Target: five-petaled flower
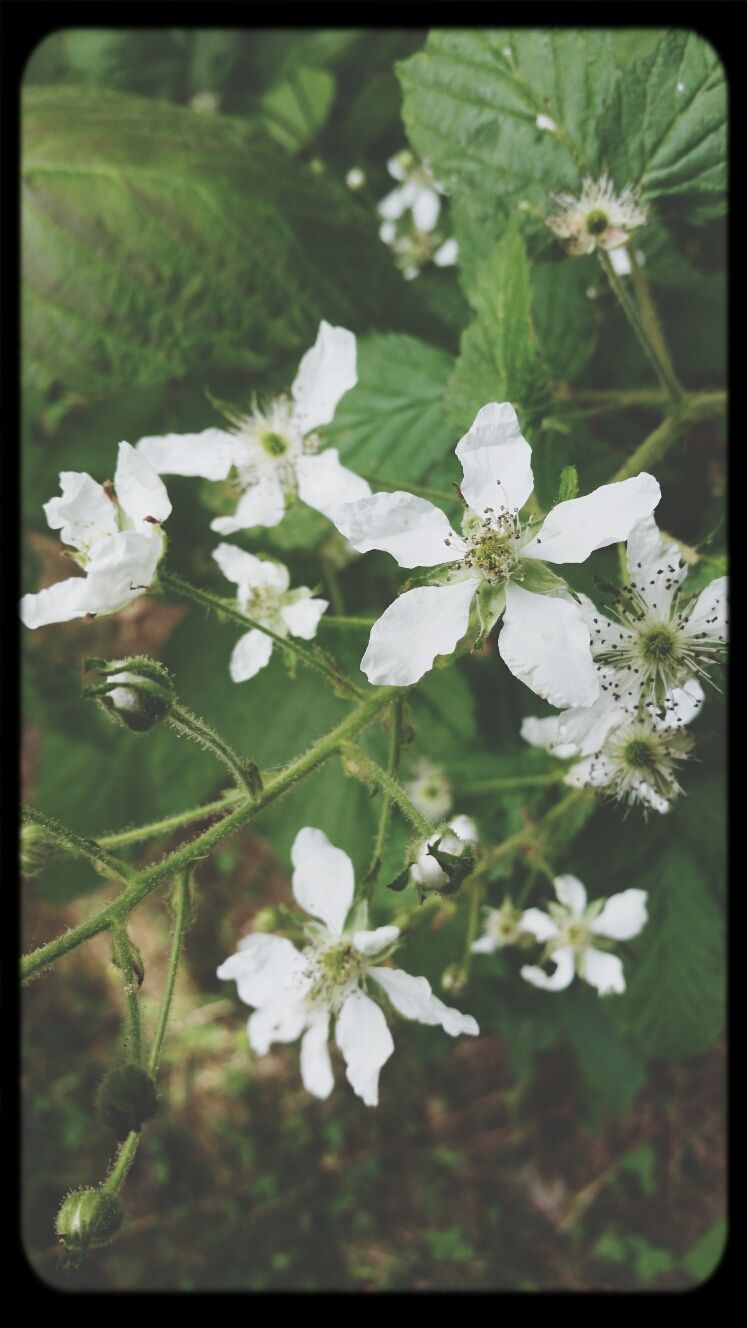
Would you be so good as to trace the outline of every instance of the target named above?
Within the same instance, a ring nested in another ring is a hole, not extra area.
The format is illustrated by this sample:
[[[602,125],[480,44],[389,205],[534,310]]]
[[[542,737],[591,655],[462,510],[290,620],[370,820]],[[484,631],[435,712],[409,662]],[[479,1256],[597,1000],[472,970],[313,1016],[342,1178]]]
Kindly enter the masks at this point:
[[[533,985],[549,991],[560,991],[569,986],[575,973],[603,995],[624,992],[625,984],[622,962],[618,957],[599,947],[607,940],[626,941],[638,935],[647,921],[647,892],[634,888],[588,904],[585,887],[575,876],[565,875],[553,880],[558,902],[549,903],[547,913],[534,907],[524,911],[521,926],[523,931],[533,934],[537,941],[545,943],[544,957],[555,963],[555,970],[548,975],[542,967],[528,965],[521,968],[521,976]]]
[[[412,778],[404,784],[405,791],[417,809],[434,824],[443,819],[451,809],[452,805],[451,783],[445,771],[427,757],[421,757],[416,764]]]
[[[561,211],[546,219],[546,223],[564,243],[567,252],[573,256],[587,255],[598,248],[609,251],[626,244],[632,232],[647,222],[648,214],[635,197],[630,187],[626,186],[618,196],[610,179],[605,173],[597,182],[585,177],[579,199],[567,193],[555,195]]]
[[[450,654],[467,631],[471,607],[476,599],[480,628],[485,634],[506,611],[497,649],[513,674],[556,706],[591,705],[601,688],[591,656],[589,629],[563,582],[542,563],[579,563],[594,551],[624,539],[636,521],[653,510],[660,498],[659,484],[649,473],[603,486],[589,495],[557,504],[538,529],[535,521],[522,526],[519,513],[534,489],[530,446],[522,436],[514,408],[508,403],[484,405],[455,450],[465,472],[460,491],[466,506],[461,535],[453,530],[445,514],[424,499],[405,492],[378,493],[341,507],[335,522],[357,552],[379,549],[391,553],[402,567],[439,567],[431,584],[405,591],[373,626],[361,668],[373,684],[411,685],[419,680],[440,654]]]
[[[97,483],[85,472],[60,472],[61,495],[43,505],[49,528],[59,530],[62,542],[70,547],[70,556],[85,572],[85,577],[71,577],[21,599],[21,618],[27,627],[34,628],[87,616],[116,613],[148,590],[165,549],[165,538],[160,525],[169,515],[172,508],[164,485],[147,460],[126,442],[120,442],[113,487]]]
[[[237,601],[240,611],[281,637],[290,635],[309,640],[315,636],[320,618],[328,606],[328,600],[313,597],[313,592],[304,586],[289,590],[290,578],[287,568],[277,561],[259,558],[232,545],[221,543],[213,552],[213,557],[229,580],[237,584]],[[237,683],[250,679],[268,663],[273,649],[273,639],[255,627],[237,640],[230,659],[230,677]]]
[[[377,1106],[379,1072],[395,1048],[383,1011],[365,990],[368,985],[378,996],[382,993],[402,1016],[429,1025],[438,1025],[451,1035],[479,1033],[475,1019],[445,1005],[432,991],[426,979],[383,964],[401,933],[392,925],[367,930],[364,909],[358,906],[345,927],[354,898],[354,868],[347,854],[332,845],[321,830],[307,827],[298,832],[292,849],[294,897],[303,910],[320,921],[306,924],[307,945],[300,951],[286,938],[254,932],[240,942],[238,951],[218,968],[219,978],[236,980],[239,998],[255,1008],[247,1023],[250,1045],[259,1056],[265,1054],[273,1042],[292,1042],[301,1036],[301,1073],[305,1088],[316,1097],[327,1098],[335,1085],[327,1043],[331,1018],[335,1019],[335,1039],[345,1061],[348,1081],[367,1106]]]
[[[224,482],[235,467],[240,498],[234,515],[215,518],[210,525],[220,534],[231,534],[248,527],[277,525],[284,516],[287,495],[298,494],[303,501],[331,519],[339,505],[371,493],[366,481],[342,465],[336,448],[319,451],[320,440],[316,430],[331,422],[340,398],[357,383],[356,342],[353,332],[321,322],[315,345],[303,356],[289,396],[278,397],[262,407],[255,403],[249,415],[235,415],[232,430],[209,428],[197,434],[154,436],[141,439],[136,446],[159,473],[201,477]]]

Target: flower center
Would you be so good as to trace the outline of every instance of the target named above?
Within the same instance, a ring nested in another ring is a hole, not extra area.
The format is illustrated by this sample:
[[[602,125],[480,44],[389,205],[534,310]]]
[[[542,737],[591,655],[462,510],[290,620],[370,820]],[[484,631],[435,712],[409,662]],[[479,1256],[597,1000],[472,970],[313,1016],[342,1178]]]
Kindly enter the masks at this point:
[[[641,647],[644,658],[648,663],[655,664],[663,663],[671,660],[675,653],[675,640],[671,631],[664,627],[658,625],[649,631],[642,637]]]
[[[269,431],[260,435],[260,441],[261,445],[270,456],[277,457],[284,455],[288,449],[289,443],[278,433],[273,431]]]
[[[655,743],[645,738],[639,737],[628,742],[623,751],[623,759],[630,767],[640,770],[650,770],[656,766],[656,747]]]
[[[579,951],[588,947],[590,937],[588,929],[581,921],[573,921],[568,923],[564,930],[562,940],[564,944],[569,945],[575,950]]]
[[[312,971],[315,979],[306,999],[312,1004],[321,1004],[335,1011],[339,1010],[348,994],[359,982],[365,969],[365,959],[349,940],[344,938],[325,947],[310,953]]]
[[[600,235],[606,230],[609,224],[608,218],[605,212],[600,209],[594,209],[588,215],[586,219],[586,228],[589,234],[594,235]]]
[[[495,519],[486,518],[481,529],[470,538],[471,546],[464,558],[464,564],[482,574],[489,581],[506,582],[519,561],[516,550],[517,546],[518,524],[516,517],[510,514],[501,514],[497,519],[499,529],[495,529]]]

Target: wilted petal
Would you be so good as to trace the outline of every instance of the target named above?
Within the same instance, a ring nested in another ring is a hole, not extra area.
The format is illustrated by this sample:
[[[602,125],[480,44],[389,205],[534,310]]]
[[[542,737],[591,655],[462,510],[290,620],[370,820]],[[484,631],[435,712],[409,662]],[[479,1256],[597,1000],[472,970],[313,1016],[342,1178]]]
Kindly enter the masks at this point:
[[[384,990],[395,1009],[406,1018],[428,1025],[438,1025],[453,1037],[462,1034],[478,1035],[479,1028],[474,1018],[446,1005],[433,992],[426,978],[413,976],[401,970],[383,967],[368,968],[368,973]]]
[[[521,433],[515,410],[511,404],[493,402],[481,408],[468,432],[457,445],[456,454],[462,465],[464,474],[461,490],[470,508],[481,517],[488,508],[497,515],[501,506],[510,511],[521,508],[532,491],[534,482],[531,465],[531,448]]]
[[[400,928],[390,925],[386,925],[372,930],[359,930],[354,932],[352,936],[353,944],[362,955],[372,956],[379,953],[393,943],[400,936]]]
[[[292,883],[293,893],[300,906],[309,914],[322,920],[333,935],[342,934],[346,916],[352,903],[354,890],[354,875],[352,862],[345,852],[332,845],[322,830],[308,827],[299,831],[292,847],[291,857],[294,868]]]
[[[87,568],[85,599],[89,612],[106,613],[118,611],[143,593],[150,585],[163,552],[163,536],[156,527],[149,531],[123,531],[102,541],[93,551]]]
[[[309,597],[297,600],[293,603],[282,606],[280,612],[283,619],[291,634],[302,639],[309,640],[315,637],[319,621],[329,604],[327,600]]]
[[[619,994],[625,991],[625,982],[622,961],[616,956],[590,947],[584,952],[582,960],[582,975],[587,982],[596,988],[600,996],[614,993]]]
[[[356,1093],[367,1106],[378,1106],[378,1082],[380,1070],[394,1050],[394,1043],[380,1007],[361,991],[356,989],[347,999],[342,1007],[336,1025],[335,1038],[346,1062],[347,1078]]]
[[[285,499],[282,487],[274,476],[270,476],[247,489],[241,497],[234,515],[215,518],[211,523],[211,529],[221,534],[230,534],[256,526],[273,527],[281,521],[285,511]]]
[[[536,908],[530,908],[523,912],[520,925],[520,930],[531,934],[540,942],[545,942],[555,937],[558,933],[559,927],[548,914]]]
[[[326,1011],[310,1024],[302,1039],[300,1055],[300,1066],[303,1083],[306,1090],[319,1099],[326,1099],[333,1090],[334,1080],[328,1047],[329,1015]]]
[[[558,900],[577,918],[581,917],[586,907],[587,899],[587,893],[585,888],[578,878],[567,873],[554,879],[554,886]]]
[[[437,587],[419,587],[401,594],[373,626],[366,651],[361,663],[361,669],[372,684],[409,685],[415,683],[430,669],[437,655],[450,654],[467,630],[470,606],[479,582],[475,578]]]
[[[373,550],[381,550],[392,555],[403,568],[435,566],[458,560],[468,547],[452,528],[445,514],[426,500],[411,494],[398,491],[391,493],[380,492],[364,498],[344,510],[344,533],[354,548],[361,553]]]
[[[73,577],[59,582],[36,593],[24,595],[20,603],[20,613],[23,623],[29,628],[34,629],[54,623],[66,622],[83,616],[90,611],[85,602],[85,595],[87,583],[85,577]]]
[[[255,628],[240,637],[233,649],[230,660],[229,669],[231,678],[236,684],[249,680],[268,664],[273,650],[273,639]]]
[[[354,334],[344,327],[333,326],[322,319],[314,346],[304,354],[291,390],[296,405],[295,418],[303,433],[308,433],[332,421],[339,399],[357,383],[356,342]]]
[[[151,517],[160,523],[170,515],[172,508],[164,483],[143,453],[139,452],[127,442],[119,442],[118,459],[114,479],[116,497],[125,516],[136,526],[146,518]]]
[[[213,481],[226,480],[233,464],[239,464],[247,447],[241,437],[217,428],[209,428],[196,434],[173,434],[144,437],[136,444],[136,448],[159,474],[171,474],[188,477],[201,477]]]
[[[337,449],[329,448],[316,455],[302,455],[296,462],[299,498],[337,524],[344,534],[346,529],[338,523],[338,514],[345,505],[367,497],[371,492],[368,482],[351,470],[341,464]]]
[[[639,934],[648,919],[647,910],[647,892],[636,888],[631,888],[609,898],[591,925],[591,930],[596,933],[617,940],[628,940]]]
[[[60,531],[60,537],[63,543],[79,548],[90,546],[105,536],[115,534],[118,528],[116,507],[101,485],[96,482],[85,472],[65,472],[60,473],[61,496],[49,500],[43,507],[49,527]]]
[[[620,482],[602,486],[589,495],[560,503],[548,514],[537,536],[522,548],[522,556],[536,558],[553,563],[584,562],[593,551],[626,539],[634,524],[653,511],[661,496],[659,484],[653,476],[643,473]]]
[[[506,587],[506,607],[503,627],[498,639],[499,654],[513,674],[539,695],[556,707],[592,705],[599,693],[600,685],[591,654],[589,631],[578,608],[572,600],[529,592],[509,581]]]
[[[520,971],[523,978],[534,986],[550,991],[559,991],[565,989],[571,984],[574,974],[574,963],[573,952],[569,947],[559,949],[552,954],[551,958],[556,966],[553,973],[549,975],[541,968],[537,966],[523,966]]]
[[[301,954],[288,939],[264,933],[253,933],[243,939],[238,950],[219,966],[216,973],[219,979],[236,981],[239,998],[248,1005],[261,1006],[284,994],[287,1000],[298,1000],[308,985],[305,962]]]

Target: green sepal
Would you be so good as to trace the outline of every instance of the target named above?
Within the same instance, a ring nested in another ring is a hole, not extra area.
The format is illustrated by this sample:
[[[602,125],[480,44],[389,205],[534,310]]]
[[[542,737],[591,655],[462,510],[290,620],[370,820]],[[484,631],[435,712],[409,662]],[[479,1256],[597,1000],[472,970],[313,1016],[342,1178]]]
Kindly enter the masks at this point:
[[[435,887],[435,892],[448,897],[457,893],[463,883],[473,871],[476,863],[476,856],[470,845],[465,843],[464,851],[458,855],[452,854],[440,849],[441,841],[440,837],[434,844],[428,844],[427,853],[434,858],[447,878],[447,883]]]
[[[66,1196],[57,1215],[55,1226],[57,1236],[63,1243],[68,1262],[77,1265],[86,1255],[91,1247],[104,1245],[114,1238],[121,1226],[124,1216],[124,1209],[117,1195],[101,1190],[87,1188],[73,1191]]]
[[[109,1072],[100,1085],[96,1099],[97,1112],[100,1120],[122,1142],[131,1131],[140,1131],[144,1122],[156,1114],[158,1103],[155,1085],[151,1077],[137,1065],[127,1064]]]
[[[129,963],[134,974],[137,980],[138,990],[142,985],[145,973],[144,964],[141,952],[131,939],[126,933],[125,938],[127,943]],[[113,949],[112,956],[112,962],[115,967],[121,969],[122,967],[115,949]]]
[[[555,505],[574,499],[578,495],[579,483],[578,473],[576,467],[572,465],[564,466],[560,474],[559,485]]]
[[[385,888],[397,892],[403,891],[410,883],[410,863],[390,882],[386,883]]]
[[[550,569],[547,564],[532,558],[526,558],[521,561],[520,567],[514,578],[525,590],[538,594],[551,594],[560,590],[571,593],[566,581]]]
[[[505,585],[483,579],[479,587],[474,600],[480,628],[479,635],[475,643],[476,647],[482,644],[504,612],[506,599]]]

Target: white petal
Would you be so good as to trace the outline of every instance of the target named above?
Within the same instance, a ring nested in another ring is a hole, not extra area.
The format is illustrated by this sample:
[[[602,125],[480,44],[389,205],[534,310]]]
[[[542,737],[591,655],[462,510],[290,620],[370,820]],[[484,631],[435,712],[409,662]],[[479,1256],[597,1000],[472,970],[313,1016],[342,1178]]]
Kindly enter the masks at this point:
[[[569,754],[589,755],[598,752],[612,729],[626,718],[626,711],[611,700],[611,690],[601,691],[597,699],[591,706],[571,708],[559,716],[558,735],[561,744],[567,744],[570,749]],[[620,686],[628,686],[624,676],[620,680]],[[603,680],[610,674],[614,671],[606,671],[603,676]]]
[[[345,1001],[338,1018],[335,1033],[335,1038],[346,1062],[346,1077],[356,1093],[367,1106],[378,1106],[378,1082],[380,1070],[394,1050],[393,1040],[380,1007],[361,991],[356,989]]]
[[[231,679],[236,683],[244,682],[252,678],[268,664],[273,650],[273,639],[255,628],[240,637],[233,649],[230,660],[229,668]]]
[[[545,942],[558,935],[559,927],[548,914],[536,908],[531,908],[523,911],[519,930],[531,933],[539,942]]]
[[[485,934],[472,943],[470,948],[472,953],[493,953],[498,949],[503,947],[498,937],[495,937]]]
[[[400,154],[396,154],[387,160],[387,168],[390,175],[395,179],[399,181],[403,181],[407,178],[408,172],[400,159]]]
[[[639,889],[631,888],[609,898],[591,925],[591,930],[596,933],[617,940],[628,940],[639,934],[648,919],[647,910],[647,892]]]
[[[640,802],[661,814],[668,812],[670,807],[670,802],[662,797],[645,781],[641,781],[637,788],[637,795]]]
[[[440,267],[444,267],[451,266],[457,263],[459,254],[459,248],[457,240],[452,237],[444,241],[442,245],[437,249],[433,256],[433,260],[434,264]]]
[[[674,594],[687,575],[687,565],[683,563],[677,544],[664,542],[653,516],[648,516],[637,522],[630,531],[627,543],[627,561],[632,585],[640,591],[646,604],[664,620],[669,617]]]
[[[614,768],[608,757],[599,753],[590,755],[572,766],[567,772],[563,782],[569,786],[578,788],[597,787],[604,788],[614,779]]]
[[[531,448],[521,433],[515,410],[511,404],[493,402],[481,408],[468,432],[457,445],[456,454],[462,465],[464,474],[461,490],[470,508],[481,517],[488,508],[497,514],[501,506],[510,511],[521,508],[531,493],[534,485],[531,463]]]
[[[400,928],[390,925],[385,925],[372,930],[359,930],[354,932],[352,936],[353,944],[360,953],[367,956],[372,956],[379,953],[393,943],[400,936]]]
[[[65,472],[60,473],[61,496],[49,500],[43,507],[49,528],[60,530],[60,537],[63,543],[77,547],[88,547],[107,535],[115,534],[118,528],[116,505],[106,494],[102,485],[98,484],[85,472]]]
[[[333,326],[322,320],[314,346],[303,357],[291,389],[296,406],[295,417],[303,433],[307,433],[330,422],[340,398],[357,383],[356,340],[353,332],[338,326]]]
[[[390,553],[404,568],[436,566],[457,560],[466,550],[466,544],[453,529],[444,513],[429,502],[412,494],[397,491],[392,493],[380,492],[364,498],[344,510],[345,527],[343,532],[357,552],[380,550]]]
[[[468,843],[477,843],[479,839],[479,833],[475,822],[472,818],[462,814],[456,816],[449,821],[449,825],[461,841]],[[453,850],[449,849],[447,851],[451,852]]]
[[[379,227],[379,237],[387,245],[391,244],[395,238],[397,229],[394,221],[390,220],[384,220]]]
[[[711,639],[726,641],[727,633],[727,577],[720,577],[709,583],[701,593],[683,629],[684,634],[691,637],[704,632]]]
[[[437,655],[450,655],[467,630],[470,606],[479,582],[475,578],[439,587],[421,587],[405,592],[390,606],[372,628],[367,648],[361,663],[362,670],[372,684],[409,685],[415,683],[430,669]]]
[[[556,707],[592,705],[599,693],[600,685],[591,654],[589,631],[578,608],[572,600],[534,594],[510,582],[506,585],[506,607],[503,627],[498,639],[499,654],[513,674],[539,695]]]
[[[308,985],[305,962],[302,955],[288,939],[264,933],[253,933],[243,939],[238,950],[219,966],[216,976],[223,980],[236,980],[238,996],[245,1004],[261,1007],[284,994],[287,1000],[299,999]]]
[[[296,463],[299,497],[311,507],[319,511],[329,519],[336,522],[338,513],[344,505],[369,496],[371,492],[369,483],[354,472],[341,464],[337,449],[329,448],[316,455],[301,455]]]
[[[562,904],[570,911],[575,918],[580,918],[585,910],[587,901],[587,893],[585,887],[575,876],[567,874],[555,878],[554,885],[557,897]]]
[[[318,1098],[327,1099],[334,1088],[334,1080],[328,1047],[329,1015],[326,1011],[310,1024],[302,1039],[300,1055],[300,1066],[303,1083],[306,1090]]]
[[[543,748],[551,753],[559,759],[565,759],[578,753],[574,742],[563,742],[560,738],[560,724],[562,716],[557,715],[543,718],[533,717],[525,717],[522,722],[520,731],[521,737],[531,745]]]
[[[435,190],[426,186],[420,186],[417,190],[412,206],[412,214],[415,225],[418,230],[428,233],[435,227],[441,209],[441,205],[439,197]]]
[[[538,535],[522,549],[522,556],[538,558],[552,563],[583,562],[596,550],[626,539],[634,524],[653,511],[661,496],[659,484],[654,477],[645,472],[620,482],[602,486],[589,495],[559,503],[547,516]]]
[[[384,990],[395,1009],[403,1016],[426,1025],[441,1026],[451,1037],[463,1034],[478,1035],[479,1029],[474,1018],[446,1005],[433,992],[426,978],[413,976],[401,970],[383,967],[368,968],[368,973]]]
[[[21,618],[26,627],[34,629],[54,623],[66,622],[83,616],[90,611],[85,602],[86,578],[76,576],[59,582],[36,593],[24,595],[20,603],[20,612]]]
[[[590,947],[583,953],[582,962],[582,977],[598,990],[600,996],[615,993],[619,994],[625,991],[625,982],[622,961],[616,956]]]
[[[291,1042],[300,1036],[308,1022],[309,1008],[301,1001],[290,1000],[287,996],[283,995],[258,1008],[249,1018],[247,1025],[248,1038],[253,1049],[259,1056],[265,1054],[273,1042]]]
[[[283,619],[291,634],[302,639],[309,640],[315,637],[321,616],[329,606],[329,602],[324,599],[310,597],[299,599],[293,603],[282,606],[280,611]]]
[[[331,844],[324,832],[318,829],[308,827],[299,831],[292,847],[291,856],[294,868],[292,883],[293,893],[300,906],[309,914],[322,920],[332,934],[338,935],[342,933],[346,916],[353,901],[354,885],[354,874],[352,862],[346,853]]]
[[[147,517],[152,517],[162,523],[169,515],[172,509],[165,485],[145,456],[126,442],[119,442],[118,459],[114,479],[115,493],[120,506],[128,519],[136,526]]]
[[[610,261],[613,269],[618,276],[630,275],[632,269],[631,260],[625,248],[613,247],[610,251]],[[624,235],[623,244],[628,236]]]
[[[662,729],[668,729],[679,728],[692,722],[699,713],[705,699],[705,693],[697,679],[690,679],[680,688],[675,688],[666,694],[665,701],[666,713],[664,719],[660,719],[656,715],[652,720],[655,728]]]
[[[262,559],[233,545],[222,543],[212,551],[212,556],[228,580],[234,582],[239,588],[239,598],[245,597],[248,591],[255,588],[269,586],[283,594],[288,588],[290,579],[287,567],[272,560]]]
[[[246,447],[240,437],[218,428],[209,428],[197,434],[169,434],[161,437],[155,436],[144,437],[137,443],[136,448],[157,472],[218,481],[227,479],[233,465],[238,463]]]
[[[211,523],[211,529],[221,534],[232,534],[244,529],[256,526],[273,527],[281,521],[285,511],[285,499],[283,490],[277,478],[272,476],[262,480],[245,491],[239,502],[234,517],[217,517]]]
[[[411,193],[404,188],[395,188],[377,203],[377,213],[390,224],[397,220],[410,205]]]
[[[551,957],[556,966],[554,972],[548,976],[541,967],[533,966],[523,966],[520,971],[523,978],[535,986],[550,991],[559,991],[565,989],[571,984],[574,974],[574,964],[573,953],[570,948],[561,948],[553,953]]]
[[[87,569],[85,597],[88,612],[101,613],[117,612],[143,593],[150,585],[163,552],[163,537],[158,528],[147,528],[143,531],[124,531],[101,541],[93,550]]]

